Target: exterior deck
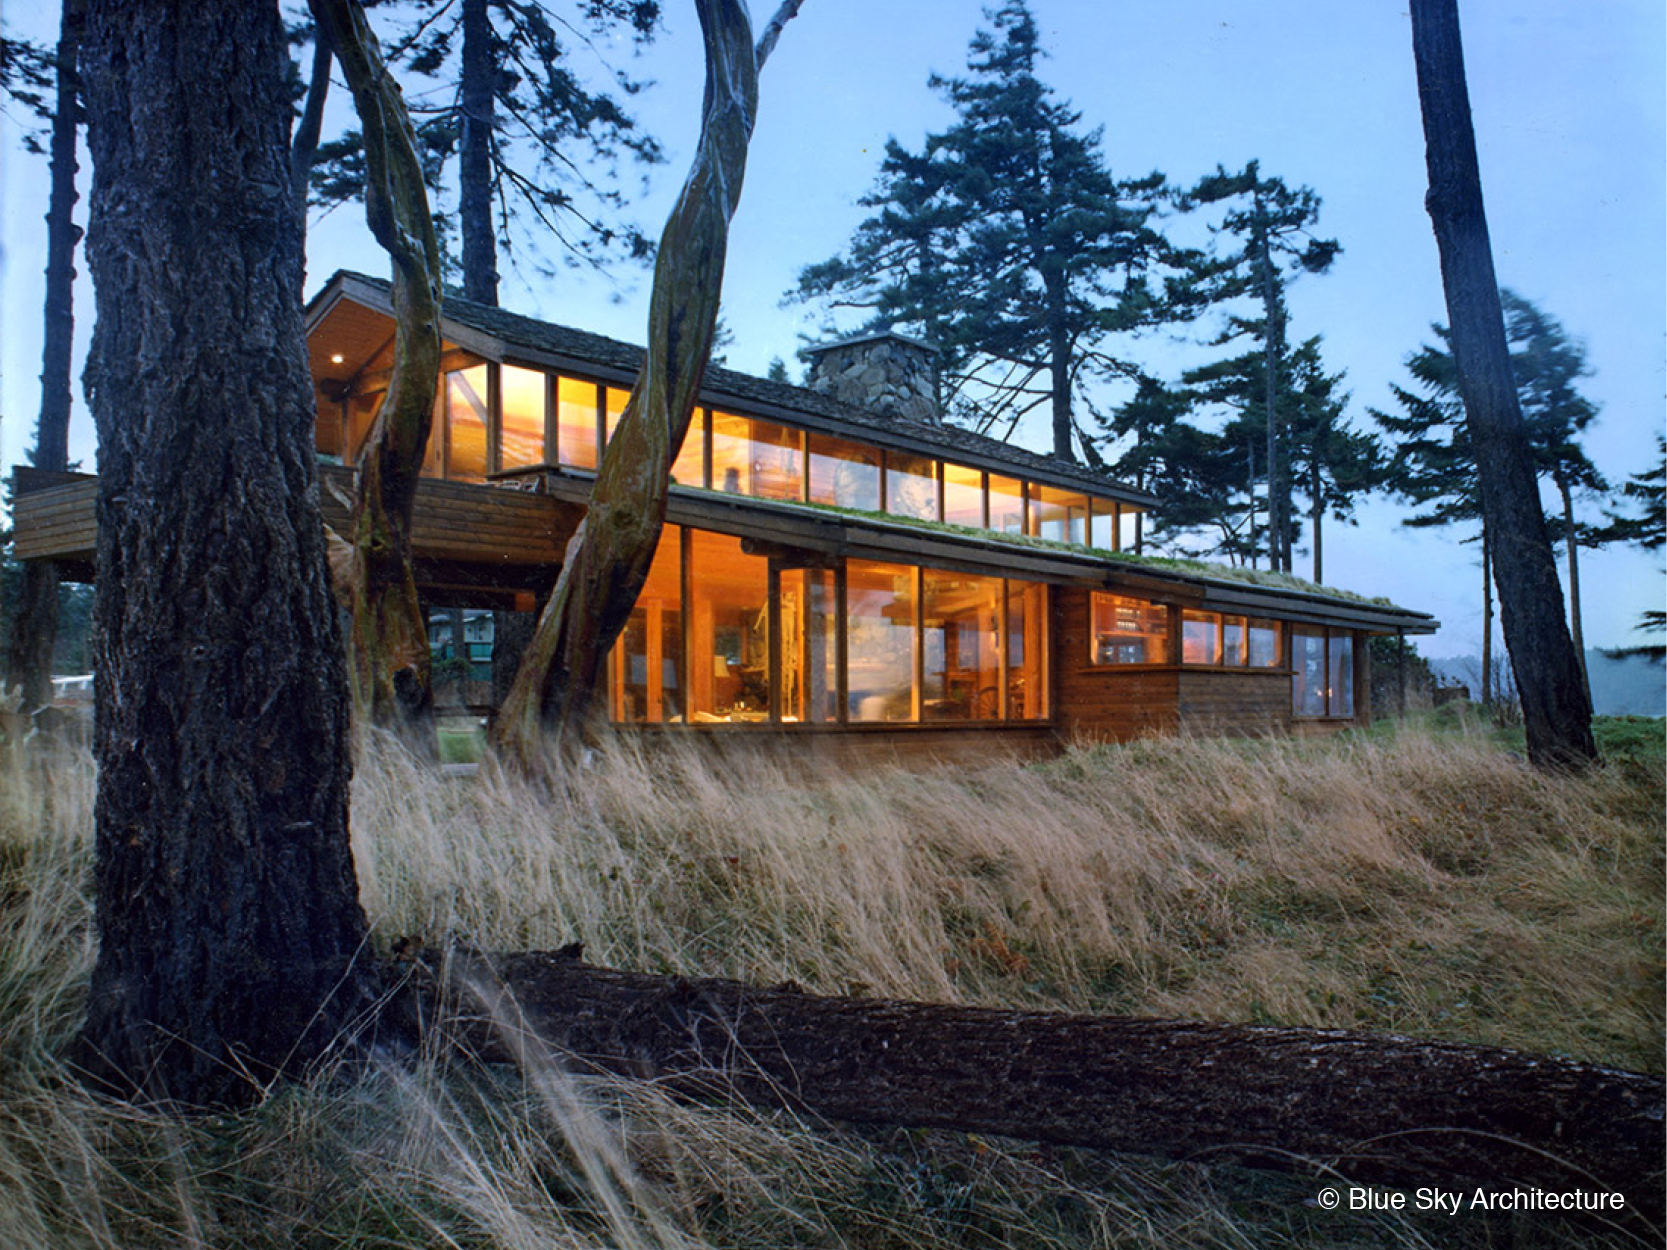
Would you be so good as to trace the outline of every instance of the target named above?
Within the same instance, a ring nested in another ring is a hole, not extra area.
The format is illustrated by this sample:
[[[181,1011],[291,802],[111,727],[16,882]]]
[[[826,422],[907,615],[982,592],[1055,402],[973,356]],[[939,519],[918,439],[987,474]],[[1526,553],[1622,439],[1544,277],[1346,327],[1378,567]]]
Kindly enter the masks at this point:
[[[431,593],[468,606],[515,606],[517,598],[546,592],[561,561],[565,542],[582,514],[582,507],[541,493],[425,478],[419,484],[413,524],[413,549],[420,584]],[[83,474],[50,474],[19,467],[14,473],[16,550],[19,559],[57,561],[71,580],[92,580],[97,538],[97,477]],[[350,518],[353,470],[343,465],[320,466],[321,504],[325,524],[346,537]]]

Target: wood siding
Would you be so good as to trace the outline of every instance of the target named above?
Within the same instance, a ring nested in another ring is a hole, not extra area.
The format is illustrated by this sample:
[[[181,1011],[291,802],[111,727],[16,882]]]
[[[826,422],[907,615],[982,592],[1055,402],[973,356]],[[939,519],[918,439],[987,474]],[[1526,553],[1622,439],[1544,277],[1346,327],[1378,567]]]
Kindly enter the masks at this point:
[[[22,560],[45,559],[89,563],[93,560],[97,541],[96,507],[97,477],[86,475],[64,483],[26,490],[20,473],[13,505],[15,555]]]
[[[494,567],[560,565],[565,544],[583,509],[538,493],[424,478],[417,490],[412,551],[417,560]],[[96,503],[97,477],[83,476],[72,481],[19,493],[15,501],[16,553],[20,559],[47,559],[92,563],[97,543]],[[326,524],[346,535],[352,491],[352,470],[344,466],[324,466],[321,471],[321,504]]]
[[[1170,666],[1097,666],[1089,663],[1090,588],[1071,585],[1054,590],[1055,725],[1063,738],[1127,740],[1149,734],[1167,734],[1183,731],[1207,735],[1248,735],[1287,732],[1303,736],[1322,735],[1369,721],[1369,687],[1365,632],[1354,632],[1356,718],[1317,719],[1293,717],[1291,676],[1288,667],[1263,670]]]

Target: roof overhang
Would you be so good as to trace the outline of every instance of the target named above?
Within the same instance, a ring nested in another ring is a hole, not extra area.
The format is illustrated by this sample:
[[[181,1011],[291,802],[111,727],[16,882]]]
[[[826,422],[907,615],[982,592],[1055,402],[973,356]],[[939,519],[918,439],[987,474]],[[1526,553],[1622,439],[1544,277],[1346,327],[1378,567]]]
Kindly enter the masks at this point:
[[[738,536],[756,554],[802,553],[807,557],[867,559],[882,562],[904,562],[970,573],[1077,585],[1162,598],[1206,610],[1383,633],[1432,634],[1440,624],[1430,615],[1390,605],[1342,598],[1315,591],[1235,581],[1226,569],[1220,577],[1113,553],[1030,542],[991,533],[790,502],[764,500],[674,485],[668,494],[667,522]],[[593,477],[585,472],[547,472],[543,489],[568,502],[588,503]]]

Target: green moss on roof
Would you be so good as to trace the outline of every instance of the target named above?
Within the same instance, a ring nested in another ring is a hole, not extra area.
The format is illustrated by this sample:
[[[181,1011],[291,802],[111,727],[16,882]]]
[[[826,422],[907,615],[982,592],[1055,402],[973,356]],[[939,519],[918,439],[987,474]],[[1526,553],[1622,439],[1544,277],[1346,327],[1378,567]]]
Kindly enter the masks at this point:
[[[872,521],[971,538],[984,543],[996,543],[1093,557],[1134,567],[1173,571],[1216,581],[1231,582],[1284,590],[1335,600],[1404,610],[1385,597],[1370,597],[1336,587],[1320,585],[1290,574],[1217,564],[1195,559],[1116,552],[1053,539],[999,532],[952,523],[832,505],[793,501],[795,506]]]

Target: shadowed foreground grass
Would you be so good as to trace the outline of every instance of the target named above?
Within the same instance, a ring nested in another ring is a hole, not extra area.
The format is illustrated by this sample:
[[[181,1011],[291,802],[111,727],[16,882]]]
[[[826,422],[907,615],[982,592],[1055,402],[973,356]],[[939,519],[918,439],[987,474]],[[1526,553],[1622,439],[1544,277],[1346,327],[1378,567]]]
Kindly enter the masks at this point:
[[[681,751],[608,751],[550,795],[497,776],[439,778],[387,747],[369,750],[355,781],[355,843],[363,897],[382,950],[402,936],[495,949],[546,948],[581,939],[593,963],[775,983],[791,978],[810,990],[1057,1009],[1363,1028],[1521,1047],[1649,1071],[1662,1068],[1663,758],[1660,725],[1630,731],[1608,766],[1585,778],[1544,778],[1480,732],[1381,733],[1320,743],[1169,741],[1081,749],[1042,767],[808,776],[801,761],[720,760]],[[444,1057],[320,1074],[240,1115],[185,1119],[86,1097],[61,1072],[90,967],[91,766],[83,756],[8,763],[0,785],[0,1246],[727,1247],[1576,1245],[1625,1240],[1544,1217],[1350,1215],[1316,1208],[1317,1181],[932,1133],[857,1132],[746,1109],[675,1105],[648,1083],[577,1081],[546,1065],[497,1070]]]

